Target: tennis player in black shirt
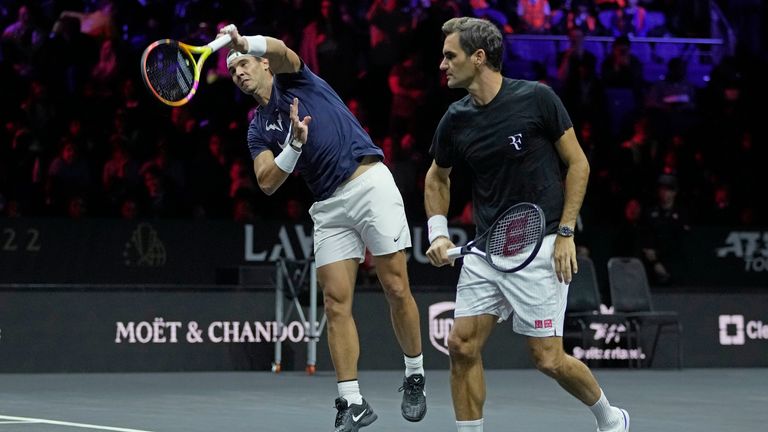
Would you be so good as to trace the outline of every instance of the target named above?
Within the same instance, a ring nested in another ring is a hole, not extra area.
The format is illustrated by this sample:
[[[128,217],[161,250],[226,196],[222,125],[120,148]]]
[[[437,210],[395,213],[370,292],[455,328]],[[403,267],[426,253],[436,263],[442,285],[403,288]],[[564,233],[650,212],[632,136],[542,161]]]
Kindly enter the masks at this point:
[[[569,117],[560,100],[549,87],[539,83],[504,78],[500,72],[503,49],[502,34],[488,21],[467,17],[450,19],[442,27],[445,38],[441,70],[446,73],[449,87],[467,89],[468,95],[450,106],[437,127],[430,152],[434,159],[425,181],[425,205],[429,221],[429,261],[436,266],[453,264],[446,252],[455,245],[449,239],[446,216],[450,199],[450,172],[455,163],[463,161],[471,171],[474,217],[478,233],[483,233],[504,210],[521,201],[539,204],[546,216],[546,235],[536,258],[521,271],[507,274],[492,269],[481,257],[465,255],[457,290],[454,324],[448,342],[451,364],[451,388],[458,432],[482,432],[485,388],[481,351],[495,324],[513,315],[513,330],[526,337],[532,359],[539,370],[557,381],[559,385],[590,408],[596,418],[598,431],[629,432],[629,417],[626,410],[611,406],[586,364],[564,353],[562,338],[563,324],[569,283],[577,268],[573,230],[587,186],[589,165],[576,137]],[[566,167],[564,182],[560,164]]]

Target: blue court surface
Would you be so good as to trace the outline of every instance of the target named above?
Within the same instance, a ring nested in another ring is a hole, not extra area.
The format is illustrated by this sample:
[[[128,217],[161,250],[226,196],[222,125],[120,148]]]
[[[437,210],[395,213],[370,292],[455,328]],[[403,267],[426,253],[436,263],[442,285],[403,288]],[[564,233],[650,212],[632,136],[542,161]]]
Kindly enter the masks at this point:
[[[0,374],[0,432],[72,432],[95,431],[145,432],[213,432],[332,431],[335,412],[333,401],[336,395],[335,377],[328,371],[309,376],[299,372],[234,372],[226,373],[50,374]],[[768,369],[743,369],[633,370],[604,369],[594,371],[609,399],[630,412],[632,431],[689,432],[766,431],[768,396]],[[559,388],[555,382],[536,370],[487,370],[488,396],[485,412],[485,431],[595,431],[594,420],[589,410]],[[379,416],[378,420],[362,431],[455,431],[449,391],[448,371],[427,371],[428,413],[421,423],[410,423],[401,418],[399,406],[401,394],[396,391],[401,384],[401,371],[361,371],[360,377],[361,390]]]

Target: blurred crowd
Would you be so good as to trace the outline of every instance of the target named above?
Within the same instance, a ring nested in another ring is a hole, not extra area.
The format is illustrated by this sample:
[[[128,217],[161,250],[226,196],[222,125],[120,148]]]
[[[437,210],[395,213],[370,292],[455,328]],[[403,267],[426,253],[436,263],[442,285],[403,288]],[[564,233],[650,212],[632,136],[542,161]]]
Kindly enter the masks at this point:
[[[706,86],[696,86],[687,79],[685,58],[671,58],[663,78],[649,82],[643,77],[643,63],[632,53],[633,37],[709,37],[710,2],[687,0],[468,0],[270,0],[43,0],[34,2],[5,0],[0,5],[0,125],[0,215],[7,217],[224,218],[242,222],[270,219],[305,222],[311,198],[301,179],[294,176],[269,200],[258,190],[244,138],[255,102],[237,91],[227,74],[223,51],[208,60],[198,95],[188,105],[172,109],[150,98],[139,75],[139,59],[144,48],[154,40],[168,37],[194,44],[208,43],[222,26],[234,22],[244,34],[265,34],[283,39],[312,70],[331,84],[381,148],[406,201],[407,213],[415,225],[423,219],[423,177],[431,161],[428,152],[434,130],[447,105],[465,94],[447,88],[438,68],[441,59],[442,23],[453,16],[468,15],[490,19],[506,34],[567,34],[569,47],[557,55],[556,77],[543,71],[536,78],[554,88],[566,104],[593,171],[581,221],[587,226],[607,223],[629,227],[669,226],[683,230],[690,224],[767,225],[768,213],[759,185],[758,166],[765,157],[766,132],[759,125],[763,114],[765,58],[759,50],[765,34],[750,16],[764,16],[760,0],[728,2],[734,21],[750,39],[713,67]],[[472,223],[468,181],[457,169],[450,217],[457,223]],[[615,37],[611,50],[600,62],[582,42],[591,35]],[[631,102],[619,115],[611,102],[624,98]],[[627,248],[649,249],[642,239]]]

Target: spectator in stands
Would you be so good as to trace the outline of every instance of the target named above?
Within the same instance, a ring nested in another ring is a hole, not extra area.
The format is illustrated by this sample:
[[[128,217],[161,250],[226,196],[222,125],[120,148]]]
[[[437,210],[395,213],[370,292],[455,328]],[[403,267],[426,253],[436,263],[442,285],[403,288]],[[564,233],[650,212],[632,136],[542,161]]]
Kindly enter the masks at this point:
[[[626,35],[622,35],[615,38],[612,44],[611,52],[604,60],[602,66],[602,79],[607,87],[616,87],[637,89],[642,87],[643,83],[643,79],[642,64],[638,58],[631,53],[631,43],[629,39]]]
[[[64,138],[60,144],[60,152],[51,163],[48,170],[49,196],[54,211],[59,212],[63,210],[69,198],[75,195],[87,193],[91,186],[90,170],[87,161],[80,157],[79,149],[69,140]]]
[[[421,112],[426,102],[426,89],[428,84],[424,71],[425,67],[420,61],[418,53],[413,51],[408,53],[404,60],[394,65],[389,74],[388,82],[390,91],[392,95],[391,104],[389,134],[398,139],[409,131],[417,129],[422,119]]]
[[[720,184],[715,187],[711,202],[709,207],[704,222],[708,224],[726,226],[733,226],[737,225],[741,222],[738,210],[732,201],[731,194],[731,190],[729,186],[725,184]]]
[[[120,203],[119,210],[119,217],[124,220],[136,220],[139,216],[139,207],[137,201],[134,197],[129,195],[124,197],[123,198]]]
[[[228,202],[230,181],[229,174],[229,159],[224,151],[221,135],[213,133],[208,137],[207,144],[201,153],[192,163],[192,171],[196,174],[189,177],[190,196],[198,214],[208,217],[222,217],[229,214],[231,204]]]
[[[586,35],[592,35],[596,33],[597,29],[597,19],[591,3],[587,0],[575,0],[572,4],[572,8],[567,17],[567,29],[580,28]]]
[[[243,191],[254,192],[254,194],[258,190],[251,176],[252,168],[241,159],[235,159],[230,166],[229,176],[230,182],[229,191],[229,195],[232,199],[239,193]]]
[[[687,210],[678,203],[678,182],[676,177],[664,173],[657,179],[657,191],[656,202],[650,209],[647,216],[649,231],[648,241],[643,250],[646,261],[651,269],[651,280],[658,284],[667,284],[675,282],[674,276],[675,270],[680,268],[682,261],[681,247],[684,237],[689,230]]]
[[[44,148],[48,147],[57,142],[59,138],[56,133],[57,120],[60,114],[60,107],[58,107],[55,100],[49,92],[49,86],[43,81],[35,78],[29,85],[28,97],[21,101],[20,108],[25,117],[25,122],[35,133]]]
[[[639,0],[627,0],[627,6],[615,9],[611,19],[611,26],[610,30],[613,36],[623,36],[627,35],[635,37],[646,37],[648,30],[647,17],[647,13],[646,9],[638,4]]]
[[[303,29],[299,54],[313,72],[323,77],[336,91],[343,98],[348,96],[356,79],[355,65],[357,48],[355,44],[358,39],[355,29],[345,18],[349,16],[341,14],[337,4],[338,0],[321,0],[319,4],[319,11],[316,18],[312,19]]]
[[[186,176],[182,162],[174,157],[171,152],[171,147],[170,138],[161,135],[156,141],[155,146],[155,154],[141,166],[140,171],[142,174],[146,171],[151,168],[162,174],[165,182],[170,182],[169,187],[171,187],[177,192],[183,190],[186,186]]]
[[[423,184],[424,175],[423,166],[424,164],[419,152],[417,152],[417,141],[415,135],[410,132],[406,132],[399,140],[399,144],[393,153],[393,159],[389,166],[396,184],[403,198],[406,214],[409,220],[423,220],[424,216],[423,209],[423,195],[420,184]]]
[[[646,106],[656,125],[662,138],[691,129],[697,122],[695,111],[696,106],[695,101],[697,89],[687,78],[687,68],[686,63],[681,57],[675,57],[668,62],[668,69],[665,79],[657,82],[652,85],[646,97]]]
[[[34,56],[42,45],[45,36],[43,31],[37,26],[33,19],[28,6],[22,4],[18,9],[18,16],[17,20],[6,27],[2,33],[0,51],[7,55],[13,66],[14,71],[21,76],[29,76],[32,71],[32,61]]]
[[[594,4],[599,11],[611,10],[611,11],[622,8],[626,6],[626,0],[594,0]]]
[[[176,218],[188,216],[181,195],[172,183],[168,182],[162,171],[156,166],[149,166],[147,169],[142,171],[143,181],[143,207],[149,217],[158,218]]]
[[[558,75],[562,84],[562,100],[571,116],[575,129],[578,129],[583,121],[588,120],[594,121],[605,117],[604,101],[605,97],[603,86],[596,73],[596,56],[583,48],[584,31],[579,28],[575,27],[569,30],[569,38],[572,46],[562,54],[559,62]]]
[[[70,197],[67,204],[67,216],[71,219],[78,220],[83,218],[87,216],[88,212],[88,207],[85,198],[81,195],[77,194]]]
[[[559,55],[558,66],[558,78],[561,83],[564,83],[578,74],[579,67],[583,64],[596,64],[597,60],[596,56],[584,48],[584,31],[579,28],[573,28],[568,30],[569,48]]]
[[[643,220],[642,205],[640,200],[634,197],[628,199],[624,206],[623,217],[621,221],[615,241],[612,247],[612,255],[617,256],[636,257],[641,259],[645,259],[645,255],[643,251],[647,245],[647,238],[649,234]]]
[[[304,203],[300,200],[292,197],[288,199],[285,203],[284,208],[283,220],[289,223],[300,223],[307,222],[309,213],[305,207]]]
[[[596,167],[600,165],[597,162],[601,152],[606,152],[599,140],[594,125],[592,121],[587,120],[582,122],[581,126],[578,131],[576,131],[579,142],[589,162],[591,167]]]
[[[87,80],[93,61],[93,56],[98,48],[96,41],[80,32],[80,21],[73,17],[64,17],[55,22],[49,37],[43,44],[39,58],[39,69],[46,82],[60,93],[69,97],[79,97],[83,85]]]
[[[234,198],[232,216],[233,221],[244,224],[257,222],[258,218],[255,212],[250,198],[250,194],[240,194]]]
[[[619,88],[632,90],[636,105],[642,102],[642,95],[645,83],[643,77],[643,66],[639,59],[631,53],[631,44],[629,38],[625,35],[616,37],[612,45],[611,53],[604,60],[602,64],[602,80],[606,88]]]
[[[13,134],[8,151],[3,154],[3,161],[0,167],[4,169],[0,176],[5,177],[7,207],[11,201],[18,200],[27,207],[34,207],[36,203],[42,200],[44,172],[44,165],[41,146],[37,137],[30,129],[22,127],[13,127],[8,131]]]
[[[377,136],[383,135],[386,131],[390,110],[391,95],[387,82],[391,68],[399,61],[405,48],[410,44],[415,26],[414,20],[398,6],[399,0],[374,0],[369,9],[366,16],[370,30],[370,44],[365,94],[367,98],[365,102],[369,108],[372,133]]]
[[[102,172],[102,188],[108,199],[116,204],[119,197],[135,189],[140,184],[139,163],[131,157],[126,147],[126,143],[123,137],[119,135],[114,135],[108,140],[112,150],[110,159],[105,162]]]
[[[119,80],[120,66],[116,50],[115,43],[111,39],[106,39],[101,42],[98,61],[91,71],[89,83],[93,88],[94,94],[98,99],[110,98],[115,95]]]
[[[548,0],[518,0],[517,14],[522,25],[522,32],[535,34],[548,33],[550,29],[550,22],[551,8]]]
[[[658,143],[650,131],[650,125],[647,117],[641,116],[636,119],[633,125],[633,132],[629,139],[622,142],[619,150],[614,157],[614,176],[622,187],[623,196],[641,196],[647,192],[647,185],[652,185],[654,177],[653,172],[655,158],[658,153]]]
[[[115,6],[113,0],[99,0],[97,9],[92,12],[68,11],[64,11],[60,14],[59,19],[70,18],[74,18],[80,21],[80,29],[82,33],[97,39],[110,39],[116,37],[118,33],[115,22]]]
[[[512,27],[509,23],[507,16],[501,11],[490,6],[486,0],[470,0],[470,8],[471,6],[473,16],[478,18],[485,19],[493,23],[505,34],[510,34],[514,32]]]
[[[683,111],[692,110],[695,106],[695,95],[696,91],[695,86],[688,81],[687,76],[687,66],[685,61],[679,57],[675,57],[668,62],[667,69],[667,73],[664,80],[653,84],[648,95],[646,107],[660,109],[664,111]]]

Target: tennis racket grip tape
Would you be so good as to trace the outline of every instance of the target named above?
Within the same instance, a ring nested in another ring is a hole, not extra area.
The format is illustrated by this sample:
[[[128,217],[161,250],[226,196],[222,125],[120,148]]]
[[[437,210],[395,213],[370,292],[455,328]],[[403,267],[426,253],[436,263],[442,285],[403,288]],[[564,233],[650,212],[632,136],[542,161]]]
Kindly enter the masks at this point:
[[[448,249],[447,252],[447,257],[450,259],[455,259],[460,257],[464,255],[462,252],[463,246],[459,246],[461,247],[456,247]]]
[[[214,40],[208,44],[206,45],[214,52],[215,52],[222,48],[231,42],[231,36],[229,35],[225,35],[221,37]]]

